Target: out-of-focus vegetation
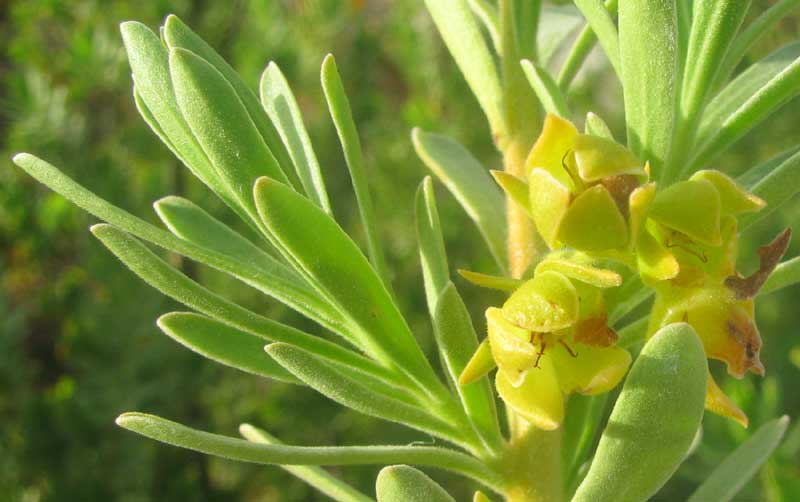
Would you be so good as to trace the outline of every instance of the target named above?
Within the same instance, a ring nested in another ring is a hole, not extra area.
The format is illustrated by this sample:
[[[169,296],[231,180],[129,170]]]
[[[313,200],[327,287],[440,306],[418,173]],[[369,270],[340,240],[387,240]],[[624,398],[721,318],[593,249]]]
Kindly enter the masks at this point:
[[[442,131],[460,140],[490,167],[498,164],[483,116],[433,29],[421,3],[413,0],[292,0],[234,1],[10,0],[0,5],[0,151],[7,160],[14,151],[32,151],[60,166],[91,189],[131,211],[157,222],[149,203],[165,195],[181,193],[232,224],[228,211],[187,172],[141,121],[132,102],[130,74],[117,28],[122,20],[136,19],[154,27],[173,11],[212,44],[254,86],[268,60],[277,61],[293,86],[322,163],[335,211],[359,238],[357,208],[319,85],[319,65],[326,51],[336,55],[362,136],[372,189],[399,301],[424,346],[431,347],[412,224],[412,195],[425,171],[408,141],[412,125]],[[349,412],[307,389],[259,379],[224,368],[191,353],[159,334],[154,319],[177,306],[137,280],[86,232],[93,219],[4,162],[0,174],[0,500],[321,500],[320,496],[278,468],[238,464],[145,441],[115,427],[112,419],[125,409],[145,410],[208,430],[232,435],[240,421],[261,425],[284,440],[298,444],[404,443],[412,436],[403,429]],[[726,388],[751,418],[753,428],[782,412],[800,420],[800,397],[794,387],[800,375],[800,291],[795,287],[762,299],[759,311],[767,378],[727,381]],[[749,435],[737,425],[714,415],[705,415],[703,443],[662,493],[662,500],[682,500],[719,460]],[[779,452],[741,495],[741,500],[800,500],[800,428],[794,425]],[[800,103],[794,102],[770,119],[754,140],[745,140],[722,161],[742,170],[797,143]],[[492,270],[477,233],[453,201],[442,192],[440,207],[452,267]],[[595,110],[621,131],[620,90],[598,55],[574,87],[579,111]],[[209,270],[184,262],[182,269],[247,306],[303,323],[233,282]],[[800,205],[794,203],[745,235],[743,262],[755,267],[755,248],[800,218]],[[752,60],[800,36],[800,16],[785,22],[751,52]],[[346,468],[336,472],[369,493],[378,468]],[[462,284],[466,300],[477,313],[499,297]],[[470,489],[442,479],[457,499],[466,499]],[[753,1],[755,13],[771,2]],[[788,254],[799,254],[800,245],[794,244]]]

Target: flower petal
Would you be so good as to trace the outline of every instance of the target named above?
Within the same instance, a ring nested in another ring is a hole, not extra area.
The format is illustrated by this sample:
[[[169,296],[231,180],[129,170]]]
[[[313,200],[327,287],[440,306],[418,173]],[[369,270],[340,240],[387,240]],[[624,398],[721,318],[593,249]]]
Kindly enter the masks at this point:
[[[580,177],[587,182],[596,181],[607,177],[627,174],[641,176],[645,175],[642,163],[626,148],[615,141],[597,136],[582,134],[578,134],[575,138],[574,142],[575,160]]]
[[[520,385],[525,374],[533,365],[537,355],[537,351],[530,341],[531,333],[508,322],[504,317],[500,309],[490,307],[486,312],[488,332],[488,337],[492,355],[499,369],[499,373],[503,373],[510,385],[515,386]]]
[[[551,271],[546,271],[538,274],[515,291],[502,307],[502,314],[505,319],[517,327],[530,331],[541,333],[547,333],[570,327],[577,321],[579,312],[579,301],[577,292],[574,285],[562,274]]]
[[[749,193],[738,185],[733,179],[718,171],[714,170],[700,170],[689,179],[694,180],[706,180],[712,183],[716,188],[719,193],[721,201],[721,208],[724,214],[737,214],[745,212],[754,212],[759,210],[766,206],[766,202],[758,197]]]
[[[573,180],[562,164],[566,155],[574,148],[575,137],[579,133],[573,124],[553,114],[548,114],[545,119],[541,133],[529,154],[526,163],[526,172],[530,174],[535,168],[540,168],[548,172],[565,187],[573,188]]]
[[[575,392],[586,395],[592,395],[607,392],[616,386],[626,373],[631,361],[631,356],[627,351],[617,347],[596,347],[579,343],[570,348],[573,354],[562,345],[557,345],[545,356],[550,356],[556,369],[560,386],[563,392],[567,394]]]
[[[628,232],[627,225],[614,200],[605,187],[598,185],[583,191],[572,203],[567,210],[558,228],[557,239],[570,247],[587,251],[601,251],[620,248],[626,245],[628,241]]]
[[[675,256],[654,237],[649,230],[646,229],[640,233],[636,246],[637,267],[642,280],[647,284],[653,284],[657,282],[674,278],[680,271],[680,266]]]
[[[557,247],[556,239],[559,226],[569,206],[571,199],[571,194],[567,186],[542,168],[534,168],[529,174],[530,200],[530,208],[537,230],[551,249]]]
[[[745,413],[738,407],[732,401],[722,390],[716,383],[713,377],[709,372],[707,380],[707,388],[705,405],[706,409],[719,415],[731,418],[747,429],[749,421]]]
[[[580,253],[572,251],[563,251],[565,252],[551,253],[538,264],[535,270],[535,274],[549,270],[558,272],[570,278],[599,288],[607,288],[620,286],[622,283],[622,279],[621,275],[612,270],[598,268],[593,265],[589,257]]]
[[[543,357],[538,368],[532,369],[526,373],[523,380],[519,386],[513,386],[503,372],[498,372],[496,376],[496,387],[500,396],[511,409],[527,420],[543,430],[556,430],[562,422],[564,417],[564,401],[551,358]]]
[[[703,244],[716,246],[721,244],[720,226],[721,204],[719,193],[713,184],[706,180],[699,179],[679,182],[659,192],[653,202],[650,212],[650,217],[664,226],[682,233]]]

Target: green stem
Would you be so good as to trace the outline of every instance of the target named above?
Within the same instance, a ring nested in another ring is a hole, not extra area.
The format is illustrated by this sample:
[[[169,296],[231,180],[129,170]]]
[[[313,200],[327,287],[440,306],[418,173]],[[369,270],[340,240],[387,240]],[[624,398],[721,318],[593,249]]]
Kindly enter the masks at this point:
[[[509,418],[512,436],[503,471],[506,476],[506,484],[505,497],[507,502],[560,502],[563,498],[563,490],[561,456],[561,429],[546,431],[537,428],[509,410]]]

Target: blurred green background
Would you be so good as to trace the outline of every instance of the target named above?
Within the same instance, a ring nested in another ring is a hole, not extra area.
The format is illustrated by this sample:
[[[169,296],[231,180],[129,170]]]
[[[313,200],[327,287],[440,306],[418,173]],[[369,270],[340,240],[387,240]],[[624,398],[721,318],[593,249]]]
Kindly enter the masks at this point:
[[[326,52],[335,53],[359,125],[382,233],[401,306],[426,350],[432,349],[414,238],[412,201],[415,188],[426,172],[410,146],[409,132],[414,125],[456,137],[489,167],[499,167],[483,116],[435,32],[421,2],[414,0],[234,0],[228,1],[0,0],[0,151],[6,160],[16,151],[33,151],[104,197],[155,223],[151,202],[168,194],[183,194],[232,224],[231,214],[182,168],[139,118],[132,102],[129,70],[118,31],[119,22],[134,18],[155,28],[168,13],[176,13],[231,62],[254,88],[268,60],[276,61],[292,83],[323,168],[337,217],[359,241],[361,231],[347,173],[319,86],[319,65]],[[153,321],[161,314],[181,307],[142,284],[91,237],[87,228],[94,220],[5,162],[0,169],[0,501],[324,500],[316,493],[278,468],[239,464],[153,443],[117,428],[112,421],[121,411],[138,410],[155,413],[203,429],[234,436],[241,421],[262,426],[287,442],[299,444],[357,444],[432,441],[403,428],[349,412],[308,389],[256,379],[200,358],[160,334]],[[800,290],[796,286],[759,300],[759,314],[767,378],[723,379],[725,389],[747,410],[753,427],[783,413],[800,419],[800,337]],[[703,443],[656,500],[681,501],[717,462],[749,434],[732,422],[706,414]],[[800,141],[800,104],[795,100],[742,142],[716,165],[738,173]],[[737,500],[800,501],[800,429],[794,425],[780,450]],[[478,234],[449,195],[438,190],[451,267],[491,271],[491,263]],[[573,88],[576,111],[596,110],[621,133],[620,91],[598,54]],[[217,273],[170,257],[182,270],[246,306],[290,322],[304,322],[290,312]],[[800,217],[800,205],[795,201],[744,236],[742,270],[755,267],[755,248]],[[800,17],[787,19],[749,54],[750,62],[800,36]],[[483,308],[501,298],[458,282],[480,328]],[[335,469],[336,474],[370,492],[377,467]],[[459,500],[466,500],[474,485],[434,472]],[[772,2],[756,0],[752,10],[757,13]],[[800,245],[794,244],[788,254],[798,255]]]

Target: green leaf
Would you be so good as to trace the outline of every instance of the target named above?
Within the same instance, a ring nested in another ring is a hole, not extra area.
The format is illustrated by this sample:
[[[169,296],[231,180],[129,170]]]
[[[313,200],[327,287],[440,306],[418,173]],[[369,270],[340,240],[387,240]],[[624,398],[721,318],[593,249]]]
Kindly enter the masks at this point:
[[[305,482],[333,500],[339,502],[374,502],[374,500],[360,492],[348,484],[340,480],[320,467],[281,465],[283,469]],[[279,440],[265,431],[248,424],[242,424],[239,429],[240,434],[250,442],[269,445],[284,445]]]
[[[499,427],[494,397],[487,378],[482,378],[466,385],[459,385],[459,378],[478,347],[478,340],[467,308],[453,284],[449,281],[445,288],[441,291],[433,317],[434,332],[444,368],[451,382],[458,392],[468,417],[490,451],[498,455],[502,450],[505,444]]]
[[[312,447],[258,444],[239,439],[199,431],[159,417],[137,412],[121,414],[116,421],[119,426],[160,442],[229,459],[262,464],[295,465],[362,465],[376,464],[381,465],[401,463],[437,467],[461,474],[476,480],[497,491],[501,491],[503,485],[498,475],[481,462],[467,455],[446,448],[417,446],[366,446],[344,447]]]
[[[611,130],[602,118],[592,112],[588,112],[585,121],[585,134],[596,136],[607,139],[611,141],[615,141]]]
[[[287,149],[295,170],[308,197],[329,214],[332,214],[325,185],[319,164],[301,114],[293,93],[285,77],[279,68],[274,62],[270,62],[261,77],[259,88],[261,104],[275,127]]]
[[[587,24],[578,35],[573,44],[570,50],[566,56],[558,74],[557,81],[559,87],[566,92],[597,41],[597,37],[591,27]],[[618,5],[618,0],[606,0],[605,4],[605,8],[610,16],[616,15]],[[619,63],[615,69],[619,77]],[[619,51],[617,47],[617,62],[619,60]],[[617,45],[618,47],[618,35],[617,37]]]
[[[589,396],[577,394],[570,397],[568,403],[563,426],[562,453],[562,460],[566,469],[565,486],[573,493],[579,480],[579,471],[586,461],[591,448],[600,432],[598,425],[602,420],[609,397],[608,392],[597,395]]]
[[[383,468],[379,473],[376,482],[377,502],[456,502],[441,486],[417,469],[404,465],[394,465]]]
[[[348,100],[333,56],[329,54],[324,60],[321,69],[321,81],[331,117],[335,125],[340,140],[358,204],[360,215],[365,232],[367,243],[367,253],[373,266],[389,292],[392,292],[390,276],[385,260],[376,218],[366,176],[359,137]]]
[[[736,182],[747,190],[750,191],[754,185],[761,181],[764,177],[768,176],[772,171],[800,150],[800,144],[782,152],[757,165],[750,168],[736,178]]]
[[[619,33],[621,80],[623,88],[628,141],[628,145],[640,159],[650,162],[656,174],[661,171],[669,151],[674,117],[676,86],[675,77],[677,69],[677,35],[675,2],[663,0],[622,1],[619,7]]]
[[[649,499],[670,477],[684,459],[699,426],[703,415],[706,389],[707,365],[702,343],[692,328],[686,323],[676,323],[660,329],[645,346],[630,371],[601,438],[591,467],[572,502],[587,502],[601,500],[613,500],[619,502],[637,502]]]
[[[467,0],[469,6],[476,17],[480,20],[487,32],[492,42],[495,52],[500,52],[501,48],[499,29],[499,16],[497,6],[490,0]]]
[[[253,335],[261,336],[271,340],[295,345],[327,359],[351,366],[389,382],[397,382],[398,378],[395,373],[356,353],[324,339],[311,335],[258,315],[233,303],[210,291],[181,273],[157,256],[139,241],[111,225],[99,224],[92,227],[93,234],[121,261],[145,282],[169,297],[212,318]]]
[[[188,50],[203,59],[217,70],[233,88],[241,102],[263,139],[266,145],[281,167],[282,171],[288,176],[292,171],[292,164],[284,144],[275,128],[268,118],[259,104],[253,91],[245,84],[237,73],[218,53],[187,26],[176,15],[168,15],[165,21],[162,33],[165,42],[170,49],[181,48]]]
[[[497,183],[514,203],[515,203],[529,215],[531,215],[530,198],[530,189],[528,185],[525,181],[518,177],[505,171],[491,170],[490,173]]]
[[[739,229],[743,230],[771,214],[794,196],[800,189],[800,153],[795,153],[784,161],[756,183],[749,189],[750,193],[764,200],[768,204],[758,212],[745,214],[739,217]]]
[[[304,383],[329,398],[342,405],[371,416],[403,424],[461,445],[468,444],[456,427],[424,409],[417,403],[410,402],[398,395],[398,389],[351,368],[332,364],[298,347],[283,343],[273,343],[264,348],[269,355]]]
[[[565,118],[569,118],[569,110],[564,96],[556,83],[544,68],[528,60],[523,60],[521,63],[523,70],[530,84],[546,112]]]
[[[649,319],[649,315],[646,315],[628,324],[618,332],[619,338],[617,344],[619,347],[627,349],[631,348],[640,343],[645,341]]]
[[[264,337],[245,332],[205,316],[193,313],[173,312],[160,317],[157,322],[158,327],[167,335],[191,350],[207,358],[242,371],[257,375],[297,384],[302,382],[268,356],[264,356],[263,347],[269,340]]]
[[[574,6],[570,4],[564,5],[552,5],[544,4],[541,9],[539,26],[537,30],[537,48],[538,56],[536,60],[543,65],[548,65],[555,55],[568,39],[576,32],[583,22],[583,18]]]
[[[287,280],[286,275],[280,269],[256,267],[249,260],[242,262],[214,250],[199,246],[154,226],[111,204],[75,182],[50,164],[30,154],[21,153],[14,157],[14,163],[40,182],[69,200],[87,212],[135,236],[231,275],[262,292],[275,298],[331,330],[344,336],[352,329],[341,314],[316,292],[310,293],[306,285],[293,279]],[[200,217],[201,224],[213,227],[201,214],[195,213],[193,217]],[[188,237],[190,228],[185,226],[180,231]],[[173,219],[172,224],[177,226],[177,219]],[[221,244],[217,243],[217,250]]]
[[[287,184],[288,180],[273,156],[233,88],[218,70],[198,56],[184,49],[177,48],[170,51],[170,71],[178,105],[184,117],[220,176],[235,195],[241,207],[253,215],[254,209],[249,194],[254,182],[259,176],[267,175]]]
[[[426,177],[418,188],[415,198],[415,221],[425,292],[429,313],[433,316],[440,293],[449,281],[449,269],[433,187],[431,177]]]
[[[506,132],[505,121],[502,110],[503,97],[502,90],[495,63],[469,7],[466,0],[425,0],[425,4],[444,41],[487,117],[493,134],[500,137]]]
[[[800,257],[795,257],[779,264],[767,280],[760,292],[761,295],[773,292],[800,282]]]
[[[789,422],[788,415],[781,418],[773,420],[763,425],[746,441],[738,447],[720,463],[695,492],[689,497],[688,502],[718,501],[722,502],[731,500],[756,473],[761,466],[765,463],[778,445],[785,432]]]
[[[702,141],[694,157],[687,166],[686,172],[691,172],[706,165],[720,153],[729,147],[754,127],[800,92],[800,41],[786,46],[750,67],[721,91],[709,105],[697,137]]]
[[[310,201],[281,183],[261,177],[254,187],[255,204],[263,223],[297,264],[301,273],[338,306],[339,310],[346,313],[357,328],[353,334],[354,342],[369,355],[388,366],[397,366],[430,393],[444,390],[425,357],[389,293],[357,246],[336,222]]]
[[[463,146],[444,136],[425,132],[415,127],[412,133],[412,139],[416,152],[426,165],[449,190],[476,224],[501,271],[505,272],[506,268],[505,248],[506,244],[505,226],[505,203],[504,196],[483,167]]]
[[[587,21],[588,26],[592,29],[616,74],[621,76],[619,53],[619,39],[616,26],[609,10],[601,0],[575,0],[574,2]]]
[[[800,6],[798,0],[778,0],[746,27],[731,44],[720,67],[717,77],[716,82],[721,84],[727,81],[730,76],[756,41],[769,32],[794,9]]]

